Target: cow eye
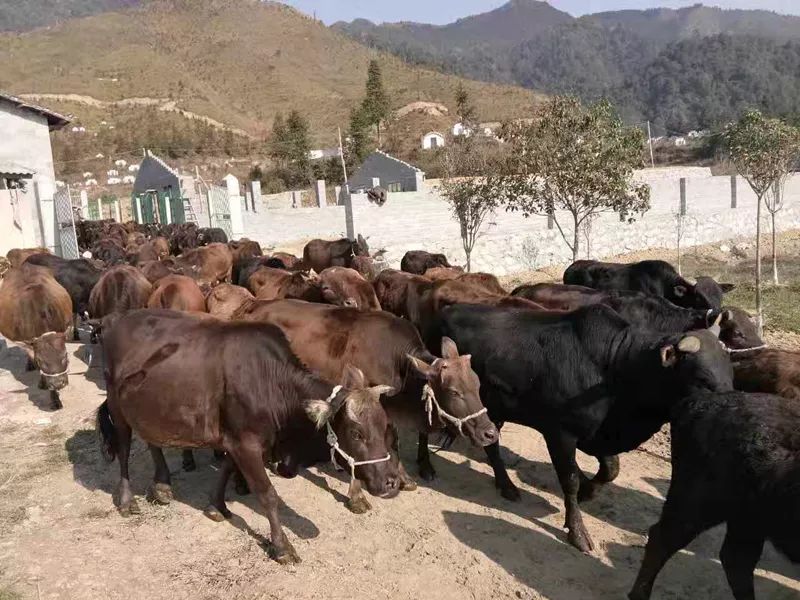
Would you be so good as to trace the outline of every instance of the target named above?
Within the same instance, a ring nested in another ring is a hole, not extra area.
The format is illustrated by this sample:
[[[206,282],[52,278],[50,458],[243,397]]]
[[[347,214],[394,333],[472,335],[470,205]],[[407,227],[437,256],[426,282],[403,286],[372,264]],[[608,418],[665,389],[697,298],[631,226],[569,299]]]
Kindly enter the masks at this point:
[[[360,431],[354,429],[351,434],[354,441],[359,442],[360,442],[364,441],[364,437]]]

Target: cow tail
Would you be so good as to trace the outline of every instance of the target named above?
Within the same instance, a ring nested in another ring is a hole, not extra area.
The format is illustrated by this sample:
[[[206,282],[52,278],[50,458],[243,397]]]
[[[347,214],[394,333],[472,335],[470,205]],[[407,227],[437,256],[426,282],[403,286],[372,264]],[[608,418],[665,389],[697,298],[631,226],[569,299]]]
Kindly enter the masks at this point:
[[[97,430],[100,438],[102,455],[109,463],[114,461],[118,453],[118,443],[116,429],[110,415],[107,401],[103,401],[97,412]]]

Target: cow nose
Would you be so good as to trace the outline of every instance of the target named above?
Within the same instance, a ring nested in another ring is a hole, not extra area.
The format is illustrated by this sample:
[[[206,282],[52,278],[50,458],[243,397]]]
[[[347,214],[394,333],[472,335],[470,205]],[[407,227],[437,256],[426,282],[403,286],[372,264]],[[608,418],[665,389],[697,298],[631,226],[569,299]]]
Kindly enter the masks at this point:
[[[386,479],[385,484],[386,495],[392,495],[398,491],[399,491],[399,478],[397,477],[391,476]]]
[[[490,445],[498,441],[499,437],[499,433],[494,426],[490,426],[483,431],[481,435],[481,441],[484,446]]]

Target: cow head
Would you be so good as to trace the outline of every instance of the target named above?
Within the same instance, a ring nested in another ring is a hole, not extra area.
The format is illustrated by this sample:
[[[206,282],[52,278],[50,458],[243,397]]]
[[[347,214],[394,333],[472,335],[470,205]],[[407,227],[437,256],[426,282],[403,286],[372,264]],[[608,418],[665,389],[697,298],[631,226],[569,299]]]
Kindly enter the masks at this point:
[[[235,313],[245,305],[255,300],[252,294],[245,288],[235,285],[223,283],[211,289],[206,296],[206,306],[209,313],[214,316],[221,319],[231,319]]]
[[[41,373],[41,388],[57,391],[62,389],[68,385],[68,358],[66,342],[66,332],[48,332],[44,334],[26,342],[25,345],[32,354],[34,363]]]
[[[733,369],[728,355],[720,344],[716,334],[709,330],[700,330],[665,339],[660,348],[660,357],[661,367],[666,370],[667,378],[673,391],[677,394],[684,394],[693,389],[702,389],[717,392],[733,391]]]
[[[369,247],[365,238],[359,233],[355,242],[353,242],[353,248],[352,248],[354,256],[369,256]]]
[[[342,267],[331,267],[324,270],[319,277],[322,299],[326,302],[337,306],[354,308],[365,311],[372,310],[382,310],[373,287],[363,276],[353,269]]]
[[[694,288],[695,292],[701,302],[705,302],[710,309],[721,310],[723,299],[723,295],[735,289],[735,284],[718,283],[711,277],[701,276],[697,278]]]
[[[761,346],[765,343],[759,335],[757,325],[753,318],[750,314],[740,308],[732,307],[724,309],[721,315],[719,340],[728,348],[733,349],[743,349],[756,348]]]
[[[407,355],[412,367],[429,385],[442,411],[462,422],[460,429],[446,417],[438,417],[433,413],[433,419],[439,418],[452,434],[454,431],[465,434],[475,445],[486,446],[497,441],[499,436],[497,429],[485,413],[479,414],[484,408],[480,398],[480,381],[471,367],[471,355],[460,356],[456,344],[449,338],[443,337],[441,351],[442,357],[429,364],[414,355]]]
[[[370,494],[386,498],[395,497],[399,491],[400,480],[397,460],[380,460],[389,455],[395,443],[395,432],[380,402],[381,394],[394,393],[393,387],[385,386],[368,387],[363,374],[359,369],[348,365],[343,376],[342,389],[327,400],[308,400],[305,406],[306,413],[319,430],[329,424],[335,433],[337,444],[356,462],[377,460],[377,462],[355,466],[355,475],[366,487]]]

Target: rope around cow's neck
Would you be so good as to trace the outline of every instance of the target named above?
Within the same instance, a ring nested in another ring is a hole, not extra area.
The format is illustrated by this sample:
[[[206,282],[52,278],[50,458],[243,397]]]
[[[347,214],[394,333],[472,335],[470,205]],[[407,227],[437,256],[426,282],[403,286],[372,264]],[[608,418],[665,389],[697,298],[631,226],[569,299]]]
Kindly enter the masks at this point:
[[[766,349],[769,347],[768,344],[762,344],[762,345],[749,348],[740,349],[736,349],[730,348],[722,342],[721,343],[725,351],[729,354],[736,354]]]
[[[331,448],[331,462],[337,470],[342,470],[336,460],[337,453],[343,458],[350,467],[351,477],[351,484],[356,479],[355,474],[355,468],[358,466],[381,463],[390,460],[391,456],[389,453],[384,457],[376,459],[357,461],[340,447],[337,436],[330,423],[335,415],[331,415],[326,423],[327,431],[327,442]],[[330,404],[342,389],[341,385],[336,385],[331,394],[326,401]]]
[[[462,428],[465,423],[488,412],[486,407],[472,414],[462,418],[458,418],[451,415],[442,409],[437,400],[430,384],[426,383],[423,389],[422,398],[428,418],[428,425],[432,426],[433,411],[435,407],[438,418],[449,422],[457,428],[460,435],[464,436]]]
[[[40,370],[40,374],[44,377],[58,377],[67,374],[69,370],[68,366],[66,369],[61,372],[57,373],[47,373],[43,371]]]

